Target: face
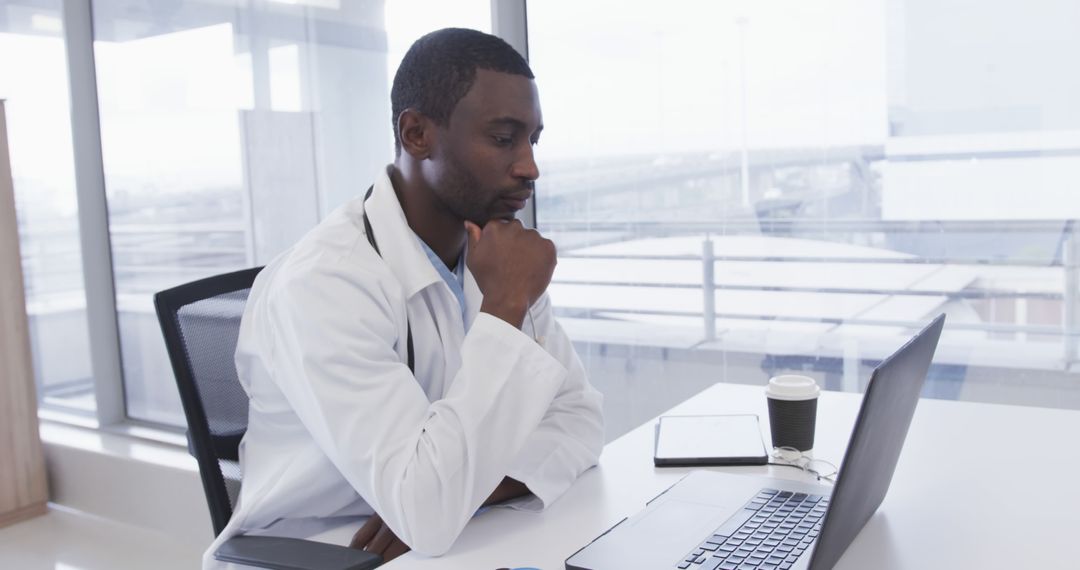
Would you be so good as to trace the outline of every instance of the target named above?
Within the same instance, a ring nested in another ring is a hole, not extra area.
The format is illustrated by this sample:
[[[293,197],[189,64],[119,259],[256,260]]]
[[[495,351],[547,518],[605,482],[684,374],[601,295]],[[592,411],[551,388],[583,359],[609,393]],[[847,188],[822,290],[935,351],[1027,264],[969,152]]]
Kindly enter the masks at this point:
[[[429,161],[424,161],[425,176],[442,206],[457,217],[482,225],[492,219],[511,219],[533,193],[533,182],[539,175],[533,152],[543,126],[535,82],[525,77],[480,69],[472,86],[453,111],[447,125],[436,128],[437,136]]]

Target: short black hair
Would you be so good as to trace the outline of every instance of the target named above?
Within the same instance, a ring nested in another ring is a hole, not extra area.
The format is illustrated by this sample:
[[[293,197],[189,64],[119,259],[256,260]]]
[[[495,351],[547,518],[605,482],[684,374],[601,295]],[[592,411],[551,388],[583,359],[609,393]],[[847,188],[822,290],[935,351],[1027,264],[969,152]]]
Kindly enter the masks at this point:
[[[395,75],[391,91],[392,121],[396,150],[400,154],[401,144],[397,126],[402,112],[411,107],[443,126],[447,125],[454,108],[470,89],[475,79],[477,68],[534,78],[533,72],[523,57],[501,38],[475,30],[459,28],[445,28],[427,34],[415,41],[405,55]]]

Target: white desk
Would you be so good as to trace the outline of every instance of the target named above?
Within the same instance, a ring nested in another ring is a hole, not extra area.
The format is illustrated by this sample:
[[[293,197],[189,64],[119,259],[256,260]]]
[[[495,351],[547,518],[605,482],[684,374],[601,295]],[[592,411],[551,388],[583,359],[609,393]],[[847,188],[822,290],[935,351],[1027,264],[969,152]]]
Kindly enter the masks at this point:
[[[1014,568],[1080,568],[1080,558],[1071,548],[1080,533],[1080,494],[1077,490],[1080,444],[1067,445],[1067,434],[1080,435],[1080,412],[921,399],[886,500],[836,566],[837,570],[851,569]],[[566,494],[543,513],[535,514],[503,509],[490,510],[471,521],[448,554],[435,559],[409,553],[384,566],[388,570],[423,568],[482,570],[522,567],[556,570],[564,568],[564,559],[624,517],[641,510],[647,501],[679,479],[689,469],[652,467],[653,420],[605,446],[598,467],[584,474]],[[815,457],[840,463],[862,397],[857,394],[823,392],[819,404]],[[669,411],[674,414],[759,413],[767,431],[767,414],[762,387],[717,384]],[[807,477],[798,470],[784,466],[713,468],[736,473],[762,474],[790,478]]]

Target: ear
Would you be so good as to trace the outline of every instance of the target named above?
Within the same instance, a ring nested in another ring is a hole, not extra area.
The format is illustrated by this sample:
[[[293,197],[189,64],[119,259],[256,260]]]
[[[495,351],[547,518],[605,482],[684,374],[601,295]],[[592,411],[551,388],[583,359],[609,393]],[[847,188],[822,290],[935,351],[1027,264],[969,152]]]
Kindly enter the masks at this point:
[[[415,109],[410,108],[403,111],[399,117],[397,127],[402,150],[417,160],[422,160],[428,158],[432,151],[436,129],[433,121]]]

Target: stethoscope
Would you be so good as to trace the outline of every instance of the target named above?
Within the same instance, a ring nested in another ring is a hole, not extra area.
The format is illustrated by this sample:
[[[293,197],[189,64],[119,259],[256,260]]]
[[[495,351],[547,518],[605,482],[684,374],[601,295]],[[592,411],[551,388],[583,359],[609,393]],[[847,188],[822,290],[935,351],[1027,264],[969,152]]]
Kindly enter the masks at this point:
[[[366,210],[366,201],[372,195],[373,189],[373,184],[367,191],[364,198],[364,204],[363,221],[368,241],[379,256],[382,257],[381,252],[375,238]],[[415,377],[414,353],[413,342],[411,331],[411,325],[406,314],[407,320],[407,365]]]

